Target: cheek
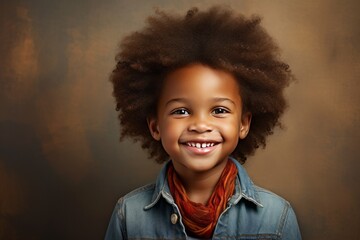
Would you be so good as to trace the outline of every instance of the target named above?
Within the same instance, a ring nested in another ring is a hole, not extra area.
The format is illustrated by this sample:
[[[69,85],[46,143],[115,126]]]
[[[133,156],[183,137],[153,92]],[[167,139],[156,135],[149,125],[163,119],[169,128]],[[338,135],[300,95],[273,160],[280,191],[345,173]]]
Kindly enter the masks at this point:
[[[234,119],[230,121],[229,121],[226,123],[221,124],[221,131],[224,135],[224,137],[231,138],[239,138],[240,123],[241,122],[235,119]]]
[[[224,124],[222,132],[223,132],[223,136],[224,140],[226,143],[224,146],[229,155],[234,151],[239,142],[240,138],[239,131],[240,133],[240,124],[235,121],[234,120],[233,124]]]
[[[162,126],[160,130],[161,134],[161,138],[163,139],[163,144],[170,145],[176,142],[177,143],[181,134],[182,130],[182,128],[181,124],[178,123],[173,121],[168,121],[163,123]]]

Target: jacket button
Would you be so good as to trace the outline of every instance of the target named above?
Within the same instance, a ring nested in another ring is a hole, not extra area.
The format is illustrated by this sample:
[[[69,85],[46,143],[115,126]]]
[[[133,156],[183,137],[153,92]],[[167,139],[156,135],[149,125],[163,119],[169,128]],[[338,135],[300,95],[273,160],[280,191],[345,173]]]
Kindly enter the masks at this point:
[[[171,214],[171,219],[170,219],[172,224],[176,224],[178,220],[178,215],[176,213],[172,213],[174,214]]]

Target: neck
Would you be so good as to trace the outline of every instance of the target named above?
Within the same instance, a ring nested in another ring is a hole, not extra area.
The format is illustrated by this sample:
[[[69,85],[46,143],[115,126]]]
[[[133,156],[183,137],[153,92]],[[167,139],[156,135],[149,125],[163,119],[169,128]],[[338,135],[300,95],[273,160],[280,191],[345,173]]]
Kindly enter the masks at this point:
[[[222,162],[209,171],[199,172],[192,172],[182,168],[181,166],[177,166],[174,163],[174,167],[186,191],[188,198],[192,201],[198,203],[206,204],[207,203],[215,188],[226,165],[227,161],[222,161]]]

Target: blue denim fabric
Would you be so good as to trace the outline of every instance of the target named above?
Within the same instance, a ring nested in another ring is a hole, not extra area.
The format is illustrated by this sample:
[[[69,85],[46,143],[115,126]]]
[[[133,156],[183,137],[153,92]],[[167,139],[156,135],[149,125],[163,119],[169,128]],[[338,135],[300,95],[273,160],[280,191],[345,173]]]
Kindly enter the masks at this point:
[[[219,217],[212,239],[277,239],[296,240],[301,239],[300,233],[295,214],[289,203],[287,201],[273,193],[258,187],[253,184],[245,170],[236,160],[232,159],[238,169],[238,178],[236,179],[235,194],[229,199],[227,207]],[[131,239],[194,239],[187,236],[180,212],[171,195],[167,181],[166,175],[168,163],[166,164],[161,171],[155,184],[151,184],[137,189],[120,198],[113,212],[105,237],[106,240]]]

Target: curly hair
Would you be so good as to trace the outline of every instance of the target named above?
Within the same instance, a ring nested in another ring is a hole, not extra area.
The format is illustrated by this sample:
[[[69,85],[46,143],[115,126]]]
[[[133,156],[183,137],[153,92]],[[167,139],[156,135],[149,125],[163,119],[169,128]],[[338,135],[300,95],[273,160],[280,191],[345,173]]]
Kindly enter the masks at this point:
[[[230,9],[219,6],[215,6],[205,11],[200,11],[196,8],[190,9],[185,16],[170,14],[161,11],[157,11],[155,16],[149,16],[146,27],[125,37],[120,44],[120,50],[116,57],[117,64],[110,78],[113,85],[113,94],[116,100],[116,104],[121,127],[121,138],[130,137],[135,141],[140,141],[142,148],[148,149],[150,158],[155,158],[157,162],[161,163],[167,160],[168,156],[160,142],[153,139],[148,129],[147,118],[156,115],[157,102],[161,89],[162,81],[169,72],[193,63],[200,63],[204,65],[231,73],[238,82],[244,109],[252,114],[251,126],[247,137],[239,142],[235,150],[231,155],[241,163],[245,163],[247,156],[254,154],[257,148],[266,146],[266,138],[273,133],[274,126],[281,126],[280,118],[287,106],[283,93],[284,88],[288,86],[293,78],[288,65],[280,60],[279,48],[260,24],[261,18],[257,16],[247,18],[240,14],[234,12]]]

